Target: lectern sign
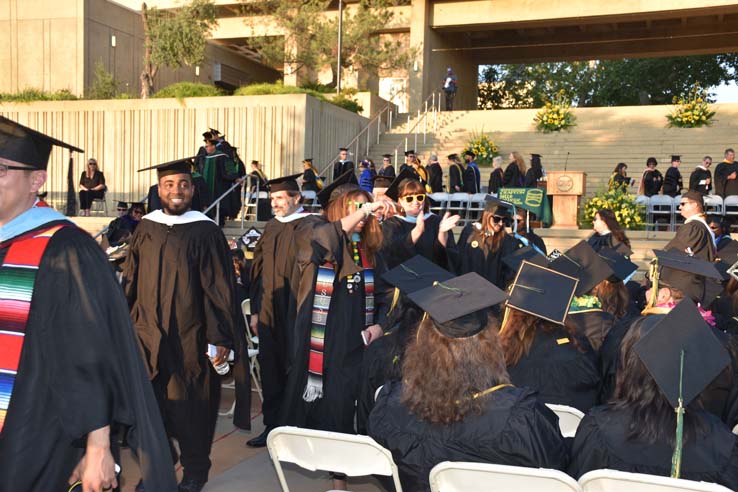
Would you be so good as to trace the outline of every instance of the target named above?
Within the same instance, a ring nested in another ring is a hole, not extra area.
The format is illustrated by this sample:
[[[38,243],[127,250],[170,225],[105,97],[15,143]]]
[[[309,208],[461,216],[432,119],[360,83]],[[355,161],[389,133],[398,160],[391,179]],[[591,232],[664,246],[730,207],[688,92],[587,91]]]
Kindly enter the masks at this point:
[[[558,191],[561,192],[566,193],[571,191],[574,185],[574,182],[570,175],[563,175],[558,178],[556,183]]]
[[[540,217],[543,215],[543,200],[544,194],[543,190],[535,188],[503,188],[498,191],[498,199],[514,204],[517,207],[530,211]]]

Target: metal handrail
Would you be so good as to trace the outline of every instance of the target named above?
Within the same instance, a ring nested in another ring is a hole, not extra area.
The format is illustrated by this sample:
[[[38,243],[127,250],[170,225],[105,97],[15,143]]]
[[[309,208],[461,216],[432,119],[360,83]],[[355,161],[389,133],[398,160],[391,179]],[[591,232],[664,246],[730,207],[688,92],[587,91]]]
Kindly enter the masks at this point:
[[[385,128],[388,130],[392,127],[393,112],[391,108],[395,105],[389,102],[375,117],[371,119],[368,123],[345,147],[350,150],[356,144],[356,151],[354,154],[358,160],[359,151],[361,142],[359,140],[366,131],[366,140],[365,153],[368,153],[369,145],[371,134],[369,130],[374,122],[377,122],[376,144],[378,144],[382,133],[381,128],[381,118],[384,113],[388,111],[387,123]],[[320,171],[319,176],[325,177],[325,181],[327,185],[333,178],[332,173],[325,175],[326,171],[330,171],[340,156],[340,150],[331,161]]]
[[[220,202],[227,196],[237,187],[242,185],[245,179],[250,186],[251,175],[245,175],[244,177],[238,178],[230,188],[222,194],[207,207],[202,213],[206,214],[216,206],[215,222],[219,224],[220,206]],[[258,182],[256,187],[258,188]],[[242,197],[243,199],[243,192]]]
[[[427,128],[427,119],[429,111],[428,106],[429,100],[431,103],[431,111],[433,114],[433,132],[437,133],[438,115],[440,111],[441,97],[441,92],[432,92],[423,102],[424,108],[424,112],[417,110],[417,119],[414,125],[406,131],[406,136],[414,132],[414,148],[417,148],[418,138],[418,128],[422,120],[424,124],[423,131],[423,144],[426,144]],[[403,143],[396,146],[393,150],[394,158],[394,167],[398,170],[398,150]],[[408,150],[408,137],[404,137],[404,151]],[[411,115],[408,114],[408,126],[410,125]]]

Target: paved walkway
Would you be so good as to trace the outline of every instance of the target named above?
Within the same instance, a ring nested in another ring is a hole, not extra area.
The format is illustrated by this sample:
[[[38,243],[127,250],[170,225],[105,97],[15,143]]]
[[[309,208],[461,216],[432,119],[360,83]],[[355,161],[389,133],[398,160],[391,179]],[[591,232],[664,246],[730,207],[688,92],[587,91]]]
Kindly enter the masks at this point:
[[[235,428],[230,417],[219,417],[211,457],[212,465],[209,482],[203,492],[281,492],[280,486],[267,449],[253,449],[246,446],[244,442],[264,430],[260,410],[260,401],[257,394],[253,392],[252,418],[252,433]],[[283,466],[288,484],[292,492],[324,492],[332,488],[332,484],[326,472],[308,472],[286,462]],[[138,467],[131,457],[130,452],[125,450],[122,457],[122,492],[134,492],[134,488],[140,477]],[[349,479],[349,488],[354,492],[380,492],[384,490],[375,479],[368,477]],[[230,408],[234,392],[224,389],[221,404],[222,409]],[[178,479],[182,471],[178,469]]]

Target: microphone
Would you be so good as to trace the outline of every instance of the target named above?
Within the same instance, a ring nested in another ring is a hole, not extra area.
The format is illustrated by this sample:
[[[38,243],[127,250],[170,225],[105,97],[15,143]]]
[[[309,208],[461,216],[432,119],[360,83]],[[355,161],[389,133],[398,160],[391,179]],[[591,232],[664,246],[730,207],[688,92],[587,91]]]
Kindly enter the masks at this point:
[[[567,169],[568,160],[570,153],[571,152],[567,151],[567,154],[564,167],[564,171],[568,170]]]

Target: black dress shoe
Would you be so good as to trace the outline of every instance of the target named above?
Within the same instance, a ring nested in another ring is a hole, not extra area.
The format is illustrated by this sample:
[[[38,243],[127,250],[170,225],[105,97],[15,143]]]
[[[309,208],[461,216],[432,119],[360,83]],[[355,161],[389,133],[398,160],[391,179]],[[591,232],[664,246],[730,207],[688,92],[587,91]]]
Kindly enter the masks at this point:
[[[178,492],[201,492],[204,487],[206,483],[205,481],[199,481],[191,479],[183,479],[180,483],[178,487]]]
[[[267,438],[269,433],[272,429],[266,428],[261,434],[254,438],[246,442],[246,446],[257,448],[265,447],[267,443]]]

